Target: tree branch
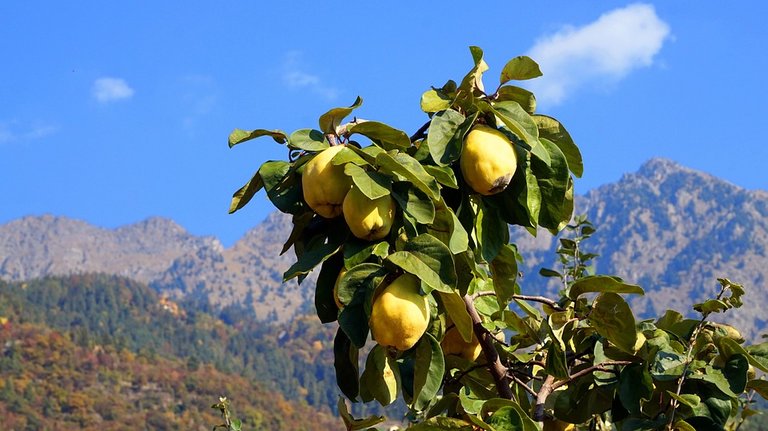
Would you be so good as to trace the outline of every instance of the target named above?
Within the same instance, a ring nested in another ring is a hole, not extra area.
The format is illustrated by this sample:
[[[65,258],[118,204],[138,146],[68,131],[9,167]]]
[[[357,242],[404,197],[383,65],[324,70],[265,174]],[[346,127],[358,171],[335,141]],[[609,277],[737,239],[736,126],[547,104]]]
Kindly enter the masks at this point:
[[[427,136],[425,132],[426,132],[429,127],[431,123],[431,120],[429,120],[420,127],[410,138],[410,140],[412,143]]]
[[[549,395],[555,390],[567,384],[580,377],[596,371],[612,371],[607,367],[619,365],[629,365],[634,362],[629,361],[606,361],[589,367],[579,371],[571,375],[566,379],[556,382],[554,376],[548,375],[539,391],[536,395],[536,402],[534,410],[533,418],[536,422],[543,420],[545,416],[544,411],[544,405]]]
[[[486,358],[489,371],[494,379],[499,396],[506,399],[513,399],[514,395],[511,389],[511,382],[507,372],[507,368],[502,365],[498,353],[493,344],[493,338],[489,332],[482,326],[482,320],[474,305],[473,298],[469,295],[465,295],[463,298],[466,308],[473,322],[473,328],[475,335],[479,342]]]
[[[518,295],[513,295],[511,299],[523,300],[537,302],[545,304],[552,308],[556,311],[565,311],[565,309],[560,306],[557,302],[551,299],[544,297],[540,296]]]

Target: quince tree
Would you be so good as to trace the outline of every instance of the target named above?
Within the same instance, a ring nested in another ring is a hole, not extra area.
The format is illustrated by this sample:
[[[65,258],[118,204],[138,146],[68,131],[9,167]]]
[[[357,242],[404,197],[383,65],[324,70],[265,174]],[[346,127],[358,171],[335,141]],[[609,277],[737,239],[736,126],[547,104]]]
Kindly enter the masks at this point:
[[[625,296],[643,294],[643,289],[614,276],[594,274],[582,244],[596,229],[582,217],[574,217],[574,178],[583,175],[582,154],[564,126],[555,118],[537,112],[535,95],[512,82],[536,78],[542,74],[536,62],[525,55],[511,59],[501,70],[496,89],[487,93],[482,80],[488,69],[481,48],[471,47],[473,66],[463,79],[426,90],[419,101],[427,122],[412,135],[382,122],[355,118],[343,123],[363,102],[359,97],[350,107],[333,108],[319,117],[318,127],[286,132],[268,129],[234,130],[228,139],[230,147],[258,137],[269,137],[288,148],[287,160],[267,160],[233,197],[230,212],[238,211],[262,188],[276,208],[292,217],[293,228],[281,252],[293,249],[297,261],[284,273],[284,280],[304,280],[310,271],[319,268],[313,302],[320,321],[339,325],[333,346],[338,389],[351,402],[377,401],[384,406],[401,397],[410,409],[411,430],[552,430],[557,429],[702,430],[735,428],[754,411],[750,407],[753,394],[768,395],[768,383],[754,372],[768,372],[768,344],[746,345],[735,328],[710,322],[709,315],[741,306],[742,286],[722,278],[717,296],[696,306],[697,319],[672,310],[655,320],[637,320]],[[543,276],[552,277],[560,287],[560,297],[550,298],[524,291],[518,272],[521,252],[510,240],[510,229],[568,234],[559,239],[560,268],[540,270]],[[338,408],[347,430],[372,429],[383,417],[352,418],[342,398]]]

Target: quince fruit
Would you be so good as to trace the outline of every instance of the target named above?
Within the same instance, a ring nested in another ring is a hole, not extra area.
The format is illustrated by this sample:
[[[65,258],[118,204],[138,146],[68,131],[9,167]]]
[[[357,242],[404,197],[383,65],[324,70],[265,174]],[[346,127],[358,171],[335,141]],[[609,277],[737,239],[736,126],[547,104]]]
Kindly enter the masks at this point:
[[[517,168],[517,155],[509,139],[500,131],[485,125],[476,125],[466,136],[460,157],[460,168],[465,180],[474,191],[483,195],[492,195],[503,191],[509,184]]]
[[[347,224],[355,237],[365,240],[370,241],[381,239],[388,235],[393,224],[395,212],[395,206],[394,201],[390,195],[386,195],[376,199],[371,200],[366,196],[356,187],[352,187],[343,200],[343,213]]]
[[[385,347],[393,347],[401,351],[407,350],[414,346],[422,336],[426,330],[430,320],[430,315],[427,297],[420,295],[420,280],[416,276],[405,273],[390,283],[373,302],[369,324],[373,339],[379,344]]]
[[[441,347],[445,355],[455,355],[470,361],[476,361],[482,352],[482,348],[474,333],[473,332],[471,342],[467,343],[462,337],[458,329],[454,326],[446,332],[444,337],[441,343]]]
[[[345,147],[341,145],[328,147],[305,164],[302,176],[302,185],[304,199],[313,211],[325,218],[334,218],[341,215],[343,201],[352,184],[352,179],[345,174],[343,165],[334,165],[330,162],[336,154]]]
[[[570,431],[575,430],[575,425],[570,423],[565,422],[557,419],[545,419],[543,422],[543,431]]]

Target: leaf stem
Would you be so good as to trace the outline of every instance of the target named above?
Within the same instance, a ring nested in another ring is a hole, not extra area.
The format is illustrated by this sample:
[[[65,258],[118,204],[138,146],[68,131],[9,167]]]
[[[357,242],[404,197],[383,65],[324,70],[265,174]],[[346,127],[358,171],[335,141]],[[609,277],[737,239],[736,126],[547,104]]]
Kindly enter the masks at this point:
[[[420,127],[410,138],[410,140],[412,143],[418,140],[427,137],[426,132],[429,127],[431,123],[431,120],[429,120]]]

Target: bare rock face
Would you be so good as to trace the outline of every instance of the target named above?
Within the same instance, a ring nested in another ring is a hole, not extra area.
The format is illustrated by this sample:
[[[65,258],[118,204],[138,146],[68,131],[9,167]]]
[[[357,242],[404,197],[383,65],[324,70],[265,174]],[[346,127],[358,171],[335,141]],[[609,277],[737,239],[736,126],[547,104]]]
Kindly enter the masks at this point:
[[[586,213],[598,231],[584,246],[588,251],[601,254],[596,260],[598,273],[618,275],[645,288],[647,296],[631,299],[637,310],[647,316],[661,315],[667,308],[690,310],[690,304],[716,294],[716,277],[727,277],[747,287],[745,307],[724,317],[747,330],[752,338],[766,325],[763,311],[768,297],[768,192],[745,190],[707,174],[683,167],[669,160],[651,159],[635,173],[626,175],[618,182],[603,186],[577,198],[577,213]],[[169,219],[153,218],[114,230],[99,228],[81,221],[52,216],[26,217],[0,226],[0,279],[17,280],[82,272],[101,272],[126,276],[145,282],[173,297],[193,296],[218,306],[241,305],[252,309],[259,318],[282,323],[297,314],[313,311],[314,277],[309,277],[301,286],[293,282],[282,283],[282,275],[294,261],[293,251],[278,255],[291,230],[290,216],[275,212],[249,232],[232,247],[225,249],[216,238],[193,236]],[[512,227],[512,238],[525,258],[521,283],[525,293],[553,293],[558,289],[536,274],[541,266],[556,268],[556,238],[543,230],[535,239],[524,230]]]
[[[633,306],[647,316],[659,316],[667,309],[690,310],[693,303],[716,295],[719,285],[715,278],[724,277],[743,284],[748,291],[744,308],[721,317],[738,325],[754,337],[764,326],[763,308],[768,304],[768,206],[768,192],[746,190],[707,174],[686,168],[669,160],[653,159],[644,164],[636,173],[626,175],[618,182],[600,187],[577,199],[576,213],[585,213],[597,228],[597,232],[584,246],[588,251],[600,254],[596,261],[597,273],[615,274],[630,282],[640,284],[647,292],[646,296],[633,299]],[[514,230],[514,236],[527,261],[528,273],[535,274],[541,266],[555,267],[554,238],[545,232],[539,234],[552,242],[548,250],[537,249],[528,255],[524,244],[530,241],[526,232]],[[523,290],[550,292],[555,289],[536,275],[531,275],[524,280]]]
[[[212,237],[197,237],[186,232],[181,226],[170,220],[157,217],[113,230],[96,227],[80,220],[45,215],[37,217],[25,217],[0,226],[0,278],[11,281],[17,281],[51,275],[65,275],[74,273],[97,272],[122,275],[147,283],[161,276],[178,257],[190,251],[206,247],[221,247],[220,241]]]

